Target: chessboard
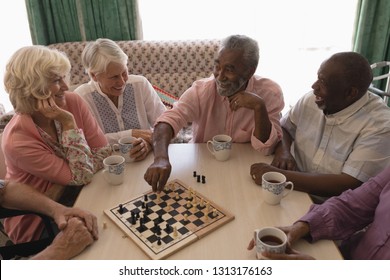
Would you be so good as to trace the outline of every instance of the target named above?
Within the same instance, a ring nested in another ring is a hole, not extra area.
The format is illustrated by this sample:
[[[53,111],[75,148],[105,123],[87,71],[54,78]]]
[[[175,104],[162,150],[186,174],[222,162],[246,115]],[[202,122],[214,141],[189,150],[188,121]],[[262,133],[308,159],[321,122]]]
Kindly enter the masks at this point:
[[[234,219],[233,215],[218,205],[187,186],[182,182],[177,179],[169,182],[161,193],[157,194],[152,191],[145,193],[126,202],[122,203],[104,211],[107,216],[152,259],[163,259],[203,237],[230,221]]]

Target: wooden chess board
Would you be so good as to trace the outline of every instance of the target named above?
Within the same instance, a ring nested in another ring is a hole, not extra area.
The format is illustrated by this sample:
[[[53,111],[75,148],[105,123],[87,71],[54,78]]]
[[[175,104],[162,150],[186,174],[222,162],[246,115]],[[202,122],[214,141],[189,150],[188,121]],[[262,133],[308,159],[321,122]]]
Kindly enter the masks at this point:
[[[194,242],[230,221],[234,219],[234,216],[224,209],[205,197],[195,192],[179,180],[173,180],[167,184],[165,190],[158,195],[151,191],[120,204],[110,209],[105,210],[104,213],[132,239],[151,259],[163,259],[190,244]]]

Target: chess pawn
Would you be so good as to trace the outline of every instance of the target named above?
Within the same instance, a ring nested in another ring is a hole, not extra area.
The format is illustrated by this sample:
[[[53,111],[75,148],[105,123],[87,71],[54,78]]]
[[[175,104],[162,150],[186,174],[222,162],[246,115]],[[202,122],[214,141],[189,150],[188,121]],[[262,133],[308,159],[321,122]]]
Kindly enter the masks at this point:
[[[203,207],[204,207],[204,200],[202,197],[200,201],[200,206]]]

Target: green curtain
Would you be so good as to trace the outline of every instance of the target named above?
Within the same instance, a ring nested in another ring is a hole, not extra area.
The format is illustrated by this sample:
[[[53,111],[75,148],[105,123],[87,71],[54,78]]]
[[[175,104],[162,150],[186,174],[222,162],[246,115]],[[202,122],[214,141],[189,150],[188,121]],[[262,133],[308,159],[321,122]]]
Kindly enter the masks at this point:
[[[113,40],[133,40],[138,39],[140,21],[138,14],[137,0],[25,0],[33,44],[46,45],[56,43],[89,40],[94,40],[102,37],[109,38]]]
[[[46,45],[59,42],[76,41],[80,41],[81,37],[75,0],[26,0],[26,6],[32,40],[33,44]]]
[[[390,1],[386,0],[359,0],[357,6],[357,13],[355,25],[355,31],[353,45],[353,50],[360,53],[366,57],[371,64],[376,62],[385,61],[390,61],[390,44],[389,40],[390,34]],[[385,81],[381,81],[375,85],[383,90],[385,86]],[[375,76],[383,74],[386,69],[381,69],[378,71],[374,71]]]
[[[80,2],[82,9],[86,40],[92,40],[103,37],[115,40],[132,40],[137,39],[137,34],[138,16],[136,0],[84,0]]]

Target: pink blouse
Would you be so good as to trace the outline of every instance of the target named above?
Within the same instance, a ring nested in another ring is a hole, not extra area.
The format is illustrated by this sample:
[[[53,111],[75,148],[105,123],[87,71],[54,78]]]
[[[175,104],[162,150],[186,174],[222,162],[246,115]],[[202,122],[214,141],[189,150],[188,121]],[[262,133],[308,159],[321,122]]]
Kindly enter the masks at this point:
[[[57,122],[56,126],[59,143],[55,141],[41,129],[36,126],[30,115],[22,114],[16,114],[5,128],[3,136],[2,147],[5,157],[7,168],[6,179],[20,182],[30,185],[43,193],[47,191],[53,184],[64,185],[82,185],[87,184],[91,181],[93,174],[102,168],[102,162],[104,158],[111,154],[111,148],[96,121],[89,111],[88,107],[80,97],[73,93],[66,93],[66,110],[72,113],[75,119],[78,129],[63,131]],[[4,223],[5,230],[14,244],[38,239],[42,233],[43,225],[38,217],[29,215],[7,219]]]

